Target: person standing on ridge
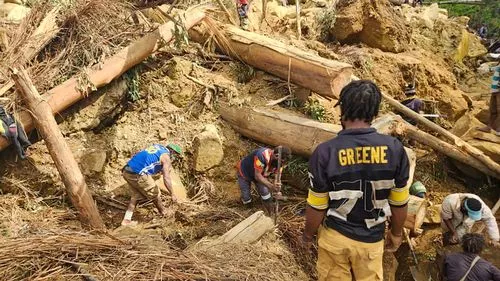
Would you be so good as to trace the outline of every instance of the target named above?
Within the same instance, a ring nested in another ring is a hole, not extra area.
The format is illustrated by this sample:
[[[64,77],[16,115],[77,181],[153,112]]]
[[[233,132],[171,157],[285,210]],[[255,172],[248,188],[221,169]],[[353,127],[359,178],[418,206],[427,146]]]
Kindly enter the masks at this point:
[[[306,213],[306,223],[303,235],[304,246],[308,248],[318,230],[318,253],[317,270],[320,281],[352,280],[353,276],[358,281],[374,281],[383,280],[383,268],[382,264],[384,248],[385,222],[390,216],[391,225],[386,238],[386,250],[392,252],[398,249],[402,241],[403,225],[407,215],[407,203],[409,199],[409,160],[401,142],[393,137],[377,133],[375,129],[370,127],[372,120],[378,115],[381,98],[381,91],[372,81],[361,80],[350,83],[342,89],[338,104],[341,110],[342,129],[336,137],[319,145],[309,160],[309,173],[311,185],[308,195]]]

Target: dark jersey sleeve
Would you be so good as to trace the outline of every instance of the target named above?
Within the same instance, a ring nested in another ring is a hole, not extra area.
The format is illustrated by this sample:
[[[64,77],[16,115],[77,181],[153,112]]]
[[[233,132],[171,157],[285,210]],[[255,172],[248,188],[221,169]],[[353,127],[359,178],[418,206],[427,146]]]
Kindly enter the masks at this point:
[[[389,200],[390,205],[395,206],[402,206],[406,205],[409,199],[409,186],[412,184],[407,181],[409,180],[410,166],[409,160],[406,152],[403,146],[399,140],[395,140],[395,145],[399,159],[398,160],[398,164],[395,175],[395,186],[391,190]]]
[[[323,210],[328,208],[328,195],[329,189],[326,170],[325,170],[328,164],[327,160],[328,152],[324,145],[320,145],[314,152],[309,161],[309,175],[311,186],[309,192],[307,201],[310,206],[316,209]]]

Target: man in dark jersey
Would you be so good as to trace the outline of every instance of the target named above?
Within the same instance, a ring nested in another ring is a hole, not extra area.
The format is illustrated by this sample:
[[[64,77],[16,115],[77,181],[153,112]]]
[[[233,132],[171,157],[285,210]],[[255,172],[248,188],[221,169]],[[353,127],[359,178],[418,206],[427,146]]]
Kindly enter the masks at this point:
[[[307,247],[318,230],[318,253],[317,270],[320,281],[343,280],[352,280],[352,273],[356,281],[375,281],[383,279],[382,259],[384,250],[385,221],[391,216],[391,228],[387,235],[386,250],[395,252],[401,243],[403,226],[407,213],[407,203],[409,199],[409,161],[404,148],[400,141],[393,137],[377,133],[375,129],[370,127],[372,120],[377,116],[381,99],[380,89],[372,82],[365,80],[351,82],[342,89],[339,100],[343,130],[334,138],[319,145],[311,156],[309,164],[309,173],[311,184],[307,201],[306,223],[303,235],[303,241]]]
[[[291,150],[287,147],[281,146],[274,149],[264,147],[255,150],[239,162],[237,166],[238,170],[237,174],[239,187],[241,192],[241,199],[244,205],[252,203],[251,190],[251,183],[254,182],[268,212],[271,213],[272,209],[272,197],[270,191],[278,192],[280,188],[279,184],[274,184],[268,179],[271,174],[275,174],[277,171],[278,158],[280,157],[279,150],[281,150],[282,169],[291,156]]]
[[[132,221],[132,216],[138,200],[143,199],[151,199],[161,215],[165,215],[165,209],[161,201],[159,188],[152,177],[155,174],[162,173],[164,183],[170,194],[173,202],[176,202],[176,198],[172,191],[172,182],[170,176],[170,172],[172,168],[171,162],[175,156],[183,154],[180,146],[174,144],[170,144],[166,147],[158,144],[154,144],[135,154],[128,162],[122,171],[122,175],[129,185],[131,189],[132,193],[131,199],[129,203],[128,208],[122,221],[122,225],[132,225],[136,223]]]
[[[443,274],[444,280],[451,281],[481,281],[485,280],[500,281],[500,270],[489,262],[481,258],[479,255],[482,251],[485,245],[485,239],[481,234],[475,233],[468,233],[463,236],[462,243],[463,253],[454,253],[446,255],[444,263],[444,267]]]

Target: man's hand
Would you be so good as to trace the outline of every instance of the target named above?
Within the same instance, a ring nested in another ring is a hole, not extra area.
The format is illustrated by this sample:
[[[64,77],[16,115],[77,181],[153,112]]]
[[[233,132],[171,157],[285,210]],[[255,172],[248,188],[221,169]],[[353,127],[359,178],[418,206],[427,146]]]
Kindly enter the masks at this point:
[[[450,244],[458,244],[459,242],[459,238],[457,233],[456,232],[452,232],[451,235],[450,239],[449,240]]]
[[[171,199],[173,203],[177,203],[178,201],[178,200],[175,194],[171,193]]]
[[[389,230],[387,236],[386,235],[385,251],[390,252],[396,252],[402,242],[402,234],[398,235],[394,235],[391,230]]]

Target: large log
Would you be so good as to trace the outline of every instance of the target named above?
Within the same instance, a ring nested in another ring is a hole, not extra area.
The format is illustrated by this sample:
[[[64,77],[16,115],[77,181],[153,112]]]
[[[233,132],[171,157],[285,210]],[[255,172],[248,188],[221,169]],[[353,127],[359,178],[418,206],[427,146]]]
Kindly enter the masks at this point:
[[[256,33],[245,31],[230,25],[224,25],[222,28],[223,32],[218,31],[214,32],[220,49],[227,54],[252,66],[272,74],[285,80],[311,90],[322,95],[337,98],[342,88],[350,81],[353,70],[352,66],[348,64],[323,58],[317,55],[312,54],[295,47]],[[189,32],[194,41],[203,43],[211,36],[210,32],[203,32],[194,29]],[[206,19],[207,25],[215,28],[219,28],[216,24]]]
[[[294,153],[305,157],[309,157],[315,149],[317,145],[336,136],[338,132],[343,128],[339,125],[335,125],[327,123],[323,123],[288,113],[271,110],[243,107],[232,107],[225,105],[221,105],[219,109],[220,116],[242,135],[260,142],[276,146],[279,145],[288,145]],[[383,116],[373,122],[372,127],[376,128],[380,133],[390,133],[394,120],[395,116]]]
[[[93,88],[98,88],[103,86],[120,76],[130,68],[140,63],[160,47],[163,41],[168,42],[173,38],[173,33],[175,25],[172,21],[158,27],[158,29],[129,45],[113,56],[107,59],[101,64],[95,66],[87,74],[87,78],[90,84],[87,89],[79,89],[79,77],[76,76],[57,86],[49,91],[47,97],[43,95],[51,109],[53,114],[57,114],[87,96]],[[203,9],[193,9],[183,14],[184,26],[188,29],[200,22],[205,17],[205,13]],[[34,121],[28,112],[24,111],[19,113],[19,119],[27,132],[34,128]],[[0,138],[0,151],[10,145],[6,138]]]
[[[50,105],[41,97],[28,76],[26,72],[22,69],[18,71],[14,69],[12,76],[18,90],[26,103],[27,107],[34,116],[34,120],[37,128],[45,141],[50,154],[58,170],[73,205],[78,210],[82,224],[97,229],[105,229],[104,224],[100,216],[96,205],[92,198],[79,167],[54,118]]]

